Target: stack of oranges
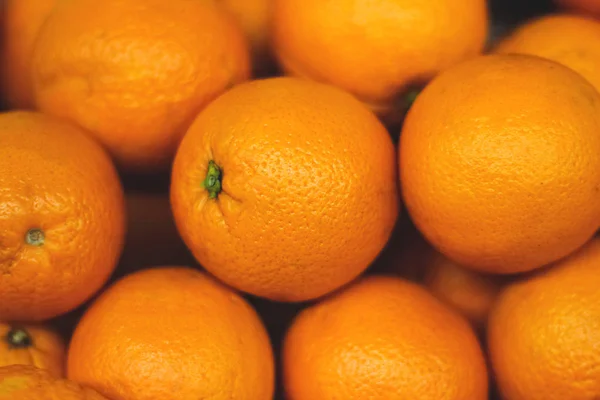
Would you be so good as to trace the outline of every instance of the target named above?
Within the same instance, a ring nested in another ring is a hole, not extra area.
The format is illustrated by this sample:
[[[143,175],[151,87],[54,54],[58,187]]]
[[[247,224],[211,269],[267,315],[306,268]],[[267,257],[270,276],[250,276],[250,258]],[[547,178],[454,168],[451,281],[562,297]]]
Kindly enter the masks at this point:
[[[0,96],[5,109],[0,114],[0,399],[187,400],[591,400],[600,398],[600,209],[600,21],[600,0],[557,0],[552,13],[536,16],[497,38],[490,34],[494,18],[487,0],[73,0],[5,0],[0,3]]]

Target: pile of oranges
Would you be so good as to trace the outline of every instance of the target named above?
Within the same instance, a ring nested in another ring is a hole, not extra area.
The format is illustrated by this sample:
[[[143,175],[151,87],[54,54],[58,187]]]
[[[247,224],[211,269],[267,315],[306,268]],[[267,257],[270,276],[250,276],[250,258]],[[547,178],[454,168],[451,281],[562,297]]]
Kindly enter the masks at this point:
[[[493,36],[490,3],[479,0],[1,0],[0,5],[0,191],[0,400],[274,400],[600,400],[600,189],[600,0],[556,0],[552,14],[541,15]]]

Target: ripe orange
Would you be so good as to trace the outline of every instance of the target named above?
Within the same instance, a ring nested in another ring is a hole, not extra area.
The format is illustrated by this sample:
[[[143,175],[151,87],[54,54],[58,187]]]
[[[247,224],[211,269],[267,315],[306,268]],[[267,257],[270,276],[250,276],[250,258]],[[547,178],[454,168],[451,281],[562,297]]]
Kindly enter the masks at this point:
[[[44,115],[30,112],[12,112],[0,115],[0,260],[0,320],[34,321],[47,319],[70,311],[92,296],[106,281],[116,265],[122,246],[124,234],[124,206],[122,189],[117,174],[107,154],[81,130],[69,124]]]
[[[91,389],[82,387],[75,383],[64,379],[57,379],[49,374],[48,371],[31,366],[19,365],[12,365],[14,366],[0,367],[0,400],[47,400],[51,399],[70,400],[107,400],[107,399]]]
[[[429,400],[486,400],[488,393],[488,376],[482,351],[473,330],[463,318],[443,305],[421,287],[397,278],[369,277],[300,313],[285,337],[283,353],[284,383],[288,400],[343,399],[398,400],[410,399]]]
[[[92,387],[113,400],[129,399],[144,400],[195,400],[200,399],[223,400],[236,399],[269,400],[273,397],[274,367],[272,351],[267,334],[257,314],[243,298],[203,273],[189,268],[170,267],[147,270],[132,274],[119,281],[100,296],[84,315],[74,333],[68,355],[67,373],[69,378]]]
[[[557,62],[569,67],[580,74],[596,87],[600,91],[600,22],[589,18],[571,15],[551,15],[536,19],[519,28],[499,43],[495,51],[499,53],[513,53],[528,54],[543,57]]]
[[[556,0],[557,4],[564,7],[569,10],[576,11],[587,14],[596,16],[600,16],[600,0]]]
[[[4,0],[3,21],[0,32],[0,73],[0,92],[4,100],[10,108],[29,109],[34,108],[34,100],[30,72],[30,65],[34,44],[41,27],[58,0]],[[2,14],[2,6],[0,6],[0,14]]]
[[[525,280],[511,284],[503,291],[490,315],[488,330],[490,354],[500,390],[506,400],[575,400],[600,398],[600,370],[596,367],[600,361],[600,296],[598,289],[600,281],[600,239],[595,238],[584,248],[567,258]]]
[[[222,9],[206,1],[171,0],[107,0],[99,8],[97,0],[72,0],[59,3],[48,19],[35,46],[32,64],[35,96],[38,105],[44,112],[66,118],[91,131],[110,151],[122,167],[138,171],[145,171],[166,167],[170,162],[182,135],[200,110],[228,87],[249,77],[249,55],[247,45],[239,27]]]
[[[273,78],[240,85],[220,97],[200,114],[184,138],[175,160],[172,175],[171,200],[175,219],[182,237],[197,259],[206,269],[231,286],[256,295],[279,301],[300,301],[319,297],[351,281],[367,268],[384,246],[394,226],[398,211],[394,148],[390,136],[374,115],[357,100],[338,89],[321,84],[292,78]]]
[[[39,368],[47,370],[50,375],[57,378],[62,378],[65,374],[65,368],[66,350],[62,338],[54,331],[46,326],[36,325],[28,325],[0,323],[0,367],[17,364],[24,365],[32,365]]]
[[[462,60],[480,53],[485,43],[488,25],[486,0],[325,0],[274,0],[273,23],[273,39],[275,51],[283,67],[288,73],[333,84],[349,91],[381,113],[385,115],[401,95],[413,85],[421,85],[441,71]]]
[[[477,327],[483,327],[486,323],[489,312],[497,297],[503,284],[503,279],[497,276],[490,276],[458,265],[436,251],[432,251],[427,258],[427,264],[424,282],[429,291],[442,301],[455,309],[463,315]]]
[[[400,139],[400,170],[403,195],[407,208],[419,229],[438,250],[458,264],[493,273],[513,273],[531,270],[566,256],[588,241],[600,225],[600,134],[600,96],[593,86],[575,72],[557,63],[537,57],[521,55],[492,55],[468,61],[440,75],[419,96],[407,116]]]

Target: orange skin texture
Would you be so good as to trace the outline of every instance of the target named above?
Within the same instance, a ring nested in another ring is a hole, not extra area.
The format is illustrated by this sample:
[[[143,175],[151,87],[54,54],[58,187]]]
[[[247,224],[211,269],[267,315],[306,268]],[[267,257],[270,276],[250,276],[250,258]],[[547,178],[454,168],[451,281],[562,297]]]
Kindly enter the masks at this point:
[[[34,88],[37,104],[44,112],[66,118],[89,130],[106,146],[122,168],[142,172],[166,168],[170,163],[182,136],[197,113],[227,88],[247,79],[250,73],[248,45],[239,27],[224,11],[207,1],[172,0],[166,3],[161,0],[141,0],[105,1],[99,9],[95,0],[72,0],[58,5],[44,26],[35,47],[32,64]]]
[[[549,59],[567,66],[580,74],[600,91],[600,22],[589,18],[572,15],[551,15],[536,19],[519,28],[499,43],[494,52],[504,54],[509,53],[528,54]]]
[[[231,286],[258,296],[280,301],[301,301],[317,298],[351,281],[366,269],[384,247],[393,229],[398,213],[398,202],[394,147],[386,130],[370,111],[350,95],[336,88],[295,78],[274,78],[240,85],[219,98],[201,113],[184,138],[174,163],[171,188],[171,201],[176,223],[184,240],[202,266]],[[222,169],[222,191],[212,200],[203,185],[211,159]]]
[[[595,16],[600,16],[600,0],[556,0],[557,4],[569,10],[576,11],[581,13],[590,15]]]
[[[329,83],[347,90],[377,110],[382,112],[412,85],[423,84],[440,72],[462,60],[480,54],[485,43],[488,27],[487,7],[485,0],[308,0],[274,0],[273,23],[273,40],[275,52],[284,69],[291,74]]]
[[[457,310],[477,327],[483,327],[487,321],[488,314],[496,299],[502,287],[503,278],[480,273],[458,265],[434,250],[427,258],[427,266],[424,281],[426,288],[443,302]]]
[[[597,287],[600,283],[600,240],[596,237],[587,245],[571,256],[528,278],[507,286],[499,298],[490,315],[488,330],[488,345],[499,388],[505,400],[588,400],[600,398],[600,371],[596,367],[600,358],[600,294]]]
[[[380,276],[367,278],[300,313],[293,323],[284,340],[283,357],[284,383],[288,400],[362,399],[379,400],[488,400],[488,375],[482,350],[472,329],[462,317],[445,306],[419,286],[400,279]]]
[[[57,379],[47,372],[48,371],[27,365],[12,365],[14,366],[0,367],[0,400],[47,400],[51,399],[70,400],[108,400],[93,390],[88,388],[84,388],[76,383],[63,379]]]
[[[562,65],[538,57],[521,55],[492,55],[468,61],[440,75],[419,96],[407,116],[400,139],[400,170],[403,196],[408,210],[418,228],[435,248],[458,264],[485,272],[505,274],[532,270],[568,255],[590,239],[600,225],[600,156],[600,95],[584,78]]]
[[[66,349],[62,338],[53,330],[46,326],[29,324],[25,325],[18,324],[0,323],[0,367],[17,364],[22,365],[32,365],[38,368],[45,369],[52,377],[61,378],[65,376]],[[11,341],[10,334],[14,329],[22,330],[26,333],[31,343],[27,346],[20,347]]]
[[[101,295],[85,314],[74,332],[68,356],[67,373],[69,378],[94,388],[112,400],[198,400],[269,400],[273,397],[274,383],[274,361],[268,335],[258,315],[241,296],[199,271],[181,267],[162,267],[134,273],[120,280]]]
[[[114,269],[123,246],[125,220],[123,193],[117,173],[106,152],[84,132],[73,125],[34,112],[11,112],[0,115],[0,253],[0,321],[39,321],[54,317],[76,308],[102,287]],[[27,242],[28,231],[40,228],[45,236],[44,243],[38,246]]]
[[[0,35],[0,58],[2,62],[0,69],[0,82],[1,94],[8,107],[19,109],[33,109],[35,105],[31,80],[30,64],[35,41],[42,25],[54,7],[58,0],[4,0],[3,30]]]

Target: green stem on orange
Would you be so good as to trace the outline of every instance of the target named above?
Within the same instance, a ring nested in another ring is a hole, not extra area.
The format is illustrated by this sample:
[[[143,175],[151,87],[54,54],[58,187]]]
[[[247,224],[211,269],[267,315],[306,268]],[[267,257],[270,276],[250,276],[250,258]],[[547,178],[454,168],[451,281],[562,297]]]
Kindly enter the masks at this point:
[[[41,246],[44,244],[45,240],[45,236],[44,232],[40,229],[36,228],[32,229],[30,229],[26,234],[25,240],[27,244],[34,246]]]
[[[7,334],[5,338],[10,348],[26,348],[32,345],[32,338],[26,330],[22,328],[12,328]]]
[[[209,194],[209,199],[216,199],[221,191],[222,189],[222,181],[221,183],[222,176],[222,172],[220,168],[213,160],[209,161],[206,177],[202,184],[203,188],[207,190]]]

